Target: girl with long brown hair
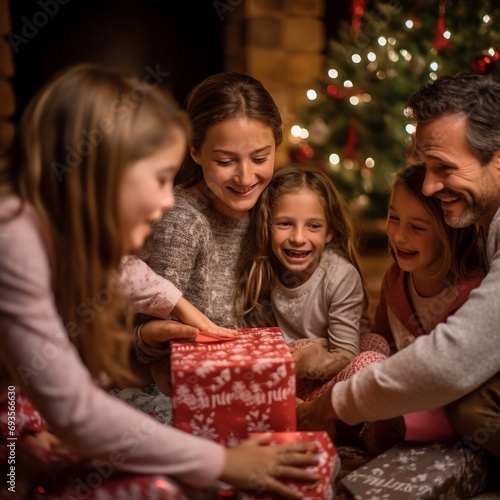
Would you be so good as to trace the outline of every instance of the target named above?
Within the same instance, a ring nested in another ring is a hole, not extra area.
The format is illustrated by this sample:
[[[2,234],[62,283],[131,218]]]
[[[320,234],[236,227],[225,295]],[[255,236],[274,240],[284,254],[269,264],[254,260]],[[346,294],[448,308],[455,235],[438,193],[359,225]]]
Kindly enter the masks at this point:
[[[15,492],[23,498],[36,498],[38,494],[73,495],[83,486],[96,488],[86,480],[101,471],[100,483],[124,473],[150,476],[143,493],[154,487],[166,498],[185,498],[181,490],[169,477],[196,488],[210,486],[218,480],[249,489],[265,488],[296,499],[296,495],[278,479],[284,476],[316,481],[317,477],[294,466],[315,463],[305,453],[307,445],[259,446],[269,439],[250,440],[230,449],[162,425],[110,395],[105,388],[136,383],[138,379],[130,364],[132,337],[123,320],[126,297],[136,308],[165,318],[170,313],[188,320],[193,313],[193,328],[214,325],[180,297],[180,292],[133,259],[122,260],[126,254],[140,250],[153,222],[174,205],[173,182],[187,146],[188,128],[185,116],[157,84],[93,65],[81,65],[67,69],[53,78],[32,100],[23,117],[10,155],[1,161],[0,227],[2,254],[0,261],[0,327],[2,338],[0,365],[7,375],[1,390],[8,407],[19,411],[19,402],[27,397],[45,420],[53,438],[45,441],[45,446],[62,447],[72,454],[56,458],[63,475],[50,475],[55,470],[41,460],[35,427],[20,429],[23,419],[7,420],[6,432],[0,439],[2,456],[8,456],[11,432],[17,437]],[[75,469],[63,467],[76,461],[86,473],[74,476]],[[47,467],[41,476],[33,463]]]

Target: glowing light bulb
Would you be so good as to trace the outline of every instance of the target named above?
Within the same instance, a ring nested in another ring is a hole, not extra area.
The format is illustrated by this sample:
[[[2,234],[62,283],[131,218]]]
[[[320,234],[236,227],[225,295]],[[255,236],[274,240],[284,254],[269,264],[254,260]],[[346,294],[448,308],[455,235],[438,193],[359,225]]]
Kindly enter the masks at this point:
[[[298,125],[294,125],[293,127],[292,125],[290,132],[292,136],[296,137],[300,137],[301,131],[302,129],[303,128]]]
[[[328,74],[329,77],[333,79],[337,78],[338,76],[338,72],[337,70],[332,68],[333,69],[329,69]]]
[[[354,54],[351,56],[351,60],[356,64],[361,62],[361,56],[358,54]]]
[[[387,43],[387,39],[384,37],[382,36],[377,39],[379,40],[377,40],[380,46],[385,46]]]
[[[315,100],[317,98],[317,94],[315,90],[311,89],[309,89],[306,94],[308,99],[311,100]]]
[[[416,128],[415,126],[411,124],[407,124],[405,128],[408,134],[413,134],[415,132]]]
[[[338,165],[340,161],[340,156],[337,154],[334,153],[329,156],[329,160],[332,165]]]
[[[367,55],[367,59],[372,62],[376,60],[376,54],[373,52],[369,52]]]
[[[405,24],[408,29],[412,29],[414,25],[413,21],[411,20],[407,20],[405,23]]]

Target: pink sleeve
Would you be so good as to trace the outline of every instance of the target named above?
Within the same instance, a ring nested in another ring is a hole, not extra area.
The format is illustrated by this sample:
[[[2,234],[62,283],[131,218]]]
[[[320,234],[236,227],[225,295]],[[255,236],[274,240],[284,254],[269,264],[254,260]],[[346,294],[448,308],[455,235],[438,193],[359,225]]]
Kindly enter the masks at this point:
[[[171,282],[155,273],[146,263],[137,257],[133,256],[127,256],[122,259],[121,266],[121,276],[124,293],[135,311],[160,318],[166,318],[175,306],[182,294]]]
[[[224,447],[209,441],[195,437],[159,423],[107,393],[95,385],[71,342],[56,310],[50,284],[50,272],[47,254],[32,218],[24,214],[6,223],[0,222],[1,245],[0,274],[0,330],[2,334],[2,348],[0,352],[0,362],[14,378],[17,386],[24,392],[49,423],[51,431],[76,452],[85,456],[98,457],[116,468],[137,473],[170,475],[194,486],[208,486],[221,474],[225,457]]]

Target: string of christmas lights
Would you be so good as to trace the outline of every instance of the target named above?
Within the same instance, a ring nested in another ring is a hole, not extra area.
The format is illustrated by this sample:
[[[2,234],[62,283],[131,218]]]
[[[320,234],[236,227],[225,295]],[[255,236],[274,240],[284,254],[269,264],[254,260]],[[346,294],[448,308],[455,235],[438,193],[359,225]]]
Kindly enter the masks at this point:
[[[414,127],[404,115],[404,104],[411,93],[428,81],[435,80],[439,75],[463,72],[490,73],[500,77],[500,34],[496,28],[500,19],[500,9],[493,0],[479,0],[475,2],[442,0],[438,2],[427,0],[399,2],[390,1],[378,2],[370,9],[365,0],[353,0],[351,7],[352,19],[341,26],[337,40],[330,40],[326,57],[327,67],[324,76],[307,91],[308,104],[289,131],[293,161],[311,164],[329,173],[338,186],[343,190],[353,209],[367,216],[385,216],[388,188],[393,172],[406,164],[413,140]]]

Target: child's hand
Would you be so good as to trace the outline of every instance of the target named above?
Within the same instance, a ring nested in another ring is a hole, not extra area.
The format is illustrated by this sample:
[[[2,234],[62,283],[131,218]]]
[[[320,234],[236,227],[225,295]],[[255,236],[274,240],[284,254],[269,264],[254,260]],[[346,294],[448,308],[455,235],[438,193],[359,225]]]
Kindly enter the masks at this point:
[[[326,342],[315,340],[311,340],[298,345],[299,340],[293,344],[289,348],[296,365],[296,377],[301,379],[301,377],[312,380],[328,380],[334,377],[350,363],[355,358],[355,354],[343,349],[336,348],[328,351]]]
[[[300,495],[282,483],[279,478],[291,479],[314,482],[320,479],[319,475],[307,471],[298,467],[317,464],[319,460],[314,456],[315,444],[310,442],[300,443],[289,443],[278,445],[261,446],[269,443],[271,435],[246,440],[234,447],[226,449],[226,462],[220,479],[240,489],[257,490],[268,490],[288,498],[301,499]]]
[[[23,441],[32,447],[38,447],[43,449],[49,451],[56,453],[69,453],[69,450],[55,435],[48,431],[42,431],[32,434],[27,434],[23,437]]]
[[[172,312],[173,317],[174,316],[185,324],[196,328],[197,329],[213,333],[225,338],[232,338],[236,335],[236,330],[221,327],[215,324],[193,305],[185,299],[181,297]]]
[[[307,355],[306,350],[304,349],[289,346],[289,350],[295,363],[295,373],[297,379],[305,377],[308,370]]]
[[[311,370],[314,370],[327,351],[327,344],[321,339],[302,339],[290,345],[289,348],[295,363],[295,369],[296,377],[298,378],[309,377]]]

